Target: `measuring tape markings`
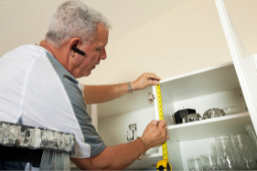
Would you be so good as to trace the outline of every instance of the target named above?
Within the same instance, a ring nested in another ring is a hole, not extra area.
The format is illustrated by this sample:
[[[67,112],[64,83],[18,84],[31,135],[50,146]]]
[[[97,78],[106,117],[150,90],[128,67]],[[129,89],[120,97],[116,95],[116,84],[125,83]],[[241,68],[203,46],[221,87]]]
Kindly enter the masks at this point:
[[[163,120],[164,119],[163,115],[162,102],[161,95],[161,91],[160,84],[158,85],[156,85],[156,91],[157,99],[157,103],[158,107],[159,115],[160,120]],[[164,160],[168,160],[167,144],[167,142],[166,142],[162,144],[163,158]]]

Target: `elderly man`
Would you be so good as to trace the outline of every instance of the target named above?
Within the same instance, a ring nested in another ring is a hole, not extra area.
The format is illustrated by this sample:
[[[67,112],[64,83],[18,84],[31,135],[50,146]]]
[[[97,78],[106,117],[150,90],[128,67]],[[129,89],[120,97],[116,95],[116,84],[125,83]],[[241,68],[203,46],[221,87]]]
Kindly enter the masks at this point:
[[[116,98],[126,94],[130,91],[134,91],[142,89],[148,86],[159,84],[159,77],[152,73],[144,73],[137,79],[131,83],[97,86],[89,86],[85,85],[81,86],[75,78],[89,76],[91,72],[102,60],[107,59],[105,48],[108,42],[108,36],[110,25],[103,15],[79,1],[67,1],[62,4],[50,20],[49,28],[45,38],[39,45],[27,45],[19,47],[5,54],[0,60],[0,79],[2,83],[0,86],[0,120],[38,127],[43,127],[75,134],[76,143],[75,152],[71,159],[80,169],[124,169],[136,160],[148,149],[160,145],[168,139],[166,125],[166,121],[152,121],[146,128],[142,136],[136,140],[126,144],[117,145],[112,147],[107,147],[102,140],[91,123],[91,117],[87,114],[85,101],[89,104],[105,102]]]

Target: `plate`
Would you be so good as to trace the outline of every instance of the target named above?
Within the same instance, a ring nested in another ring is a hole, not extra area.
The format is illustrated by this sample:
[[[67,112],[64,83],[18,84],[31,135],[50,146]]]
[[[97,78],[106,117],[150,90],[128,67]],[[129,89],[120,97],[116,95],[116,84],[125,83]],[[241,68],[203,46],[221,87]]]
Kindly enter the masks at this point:
[[[226,115],[236,114],[238,113],[247,112],[248,111],[247,107],[239,106],[229,106],[231,107],[227,107],[222,110],[226,113]]]

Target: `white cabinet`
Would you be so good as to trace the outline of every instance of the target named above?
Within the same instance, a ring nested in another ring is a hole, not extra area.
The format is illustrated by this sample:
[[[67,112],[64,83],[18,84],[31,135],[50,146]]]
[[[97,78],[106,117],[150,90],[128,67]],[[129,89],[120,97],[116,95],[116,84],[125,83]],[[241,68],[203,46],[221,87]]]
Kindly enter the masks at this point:
[[[185,108],[191,108],[196,109],[197,113],[202,114],[207,110],[211,108],[224,108],[230,106],[246,106],[246,105],[233,63],[229,63],[211,68],[180,76],[167,79],[161,81],[161,89],[164,117],[168,124],[168,134],[171,136],[167,143],[168,147],[169,159],[173,169],[187,169],[186,162],[186,158],[192,155],[198,155],[208,150],[209,146],[214,140],[214,136],[229,134],[246,132],[244,126],[252,121],[251,120],[248,112],[230,115],[223,117],[182,124],[173,124],[171,115],[178,110]],[[148,92],[155,92],[155,87],[153,87],[123,97],[110,102],[98,105],[99,116],[98,123],[98,130],[100,135],[108,146],[110,146],[122,143],[126,143],[126,130],[129,124],[137,123],[138,130],[137,132],[139,136],[143,133],[144,129],[149,122],[154,119],[158,119],[157,105],[155,99],[155,104],[148,104]],[[142,161],[137,161],[128,168],[131,169],[136,169],[151,168],[151,165],[155,165],[158,161],[162,159],[162,148],[150,149]]]
[[[251,123],[256,127],[257,125],[257,105],[256,101],[257,91],[253,89],[257,87],[256,81],[250,78],[256,78],[256,65],[252,64],[253,60],[245,60],[244,55],[241,51],[239,42],[226,14],[225,9],[221,0],[216,0],[218,11],[231,54],[233,59],[233,63],[228,63],[179,76],[161,80],[161,89],[164,118],[168,123],[168,133],[171,137],[167,142],[169,158],[171,165],[174,170],[187,170],[186,159],[191,156],[200,154],[208,150],[210,144],[215,142],[214,136],[226,135],[246,132],[245,125]],[[148,104],[148,92],[155,94],[155,87],[149,87],[144,90],[133,93],[107,103],[99,104],[97,112],[98,118],[98,132],[108,147],[122,143],[127,143],[126,138],[128,125],[137,123],[137,135],[141,136],[145,128],[150,121],[159,117],[156,99],[153,104]],[[211,108],[224,108],[231,106],[248,106],[249,112],[239,113],[222,117],[182,124],[173,124],[171,115],[177,111],[184,108],[192,108],[202,115],[207,110]],[[149,150],[143,160],[134,162],[128,169],[155,169],[152,166],[162,159],[162,148],[158,147]]]

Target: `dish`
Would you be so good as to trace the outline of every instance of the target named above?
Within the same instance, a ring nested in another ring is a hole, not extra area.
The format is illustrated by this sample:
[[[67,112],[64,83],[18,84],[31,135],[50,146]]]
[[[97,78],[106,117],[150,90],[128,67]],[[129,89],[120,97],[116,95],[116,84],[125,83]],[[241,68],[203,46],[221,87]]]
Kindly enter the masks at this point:
[[[227,107],[222,110],[226,113],[226,115],[236,114],[237,113],[247,112],[248,111],[247,107],[239,106],[229,106],[231,107]]]
[[[183,110],[179,110],[172,115],[173,121],[174,124],[178,124],[183,123],[182,119],[187,115],[191,114],[195,114],[196,112],[196,110],[194,109],[181,109]]]
[[[202,120],[202,118],[200,114],[196,113],[194,114],[189,114],[183,117],[182,122],[184,123],[197,121]]]
[[[208,119],[212,118],[225,116],[227,114],[221,109],[217,108],[213,108],[208,110],[203,114],[203,119]]]

